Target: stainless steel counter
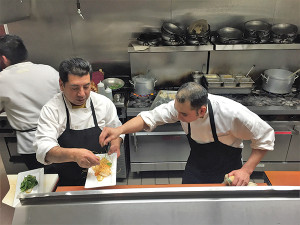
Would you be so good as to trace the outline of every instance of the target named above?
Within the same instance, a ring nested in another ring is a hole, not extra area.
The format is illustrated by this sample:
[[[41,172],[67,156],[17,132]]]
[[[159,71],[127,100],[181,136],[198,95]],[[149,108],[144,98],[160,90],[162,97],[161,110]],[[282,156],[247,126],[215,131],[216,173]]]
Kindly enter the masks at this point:
[[[184,187],[123,189],[51,193],[21,200],[22,203],[27,205],[16,208],[12,225],[31,224],[133,224],[141,224],[145,225],[150,224],[198,224],[245,224],[249,225],[266,224],[298,224],[300,220],[300,193],[299,187],[288,187],[257,186],[255,187]]]

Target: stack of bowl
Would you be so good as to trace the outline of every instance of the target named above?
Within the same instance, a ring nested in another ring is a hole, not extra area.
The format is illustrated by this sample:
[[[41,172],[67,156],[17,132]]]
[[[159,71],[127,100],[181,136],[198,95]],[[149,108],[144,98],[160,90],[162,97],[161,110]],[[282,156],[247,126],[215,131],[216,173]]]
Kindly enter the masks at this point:
[[[236,28],[228,27],[223,27],[217,31],[217,37],[219,42],[223,44],[237,44],[242,42],[243,38],[243,32],[240,30]]]
[[[140,45],[149,46],[157,46],[159,45],[161,41],[161,37],[160,33],[156,33],[152,32],[153,33],[148,32],[150,33],[142,33],[138,36],[137,41]]]
[[[271,33],[272,41],[275,43],[293,43],[297,36],[298,28],[297,26],[293,24],[288,24],[283,23],[279,24],[276,24],[271,27]]]
[[[189,26],[187,29],[187,39],[186,41],[188,45],[204,45],[208,43],[210,39],[210,26],[207,22],[207,21],[202,19],[197,21],[196,21],[189,25]]]
[[[271,30],[271,25],[268,23],[263,21],[255,20],[250,20],[252,21],[247,21],[244,25],[244,29],[245,29],[244,33],[245,41],[252,44],[261,43],[265,43],[269,42],[270,38]]]
[[[161,29],[162,43],[165,45],[177,46],[178,45],[183,45],[185,44],[185,40],[186,38],[184,30],[178,26],[172,23],[168,22],[164,22],[162,25]]]

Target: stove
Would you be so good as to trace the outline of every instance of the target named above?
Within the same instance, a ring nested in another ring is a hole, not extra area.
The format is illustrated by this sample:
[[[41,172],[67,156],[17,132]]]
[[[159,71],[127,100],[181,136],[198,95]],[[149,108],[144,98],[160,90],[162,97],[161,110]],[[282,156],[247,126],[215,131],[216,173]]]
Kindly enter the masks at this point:
[[[255,90],[249,95],[229,95],[225,96],[236,101],[246,106],[259,106],[257,107],[264,106],[280,106],[287,107],[300,106],[300,94],[296,92],[292,92],[287,94],[275,94],[267,92],[263,90]]]
[[[133,92],[132,92],[129,97],[129,99],[127,107],[130,108],[148,108],[150,107],[152,103],[155,98],[156,94],[156,92],[154,92],[148,95],[139,95]]]

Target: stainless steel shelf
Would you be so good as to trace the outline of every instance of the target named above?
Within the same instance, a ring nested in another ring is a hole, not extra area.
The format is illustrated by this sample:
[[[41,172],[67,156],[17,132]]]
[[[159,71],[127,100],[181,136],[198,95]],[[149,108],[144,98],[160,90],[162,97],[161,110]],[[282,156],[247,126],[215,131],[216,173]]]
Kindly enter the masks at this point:
[[[188,52],[207,51],[213,51],[214,49],[214,45],[210,44],[197,46],[145,46],[139,45],[135,42],[131,42],[128,48],[128,53],[143,53],[143,52],[147,53],[151,53],[155,52],[159,53],[170,52]]]
[[[284,44],[237,44],[233,45],[227,44],[212,44],[210,43],[206,45],[194,46],[143,46],[138,44],[138,43],[134,41],[129,44],[128,49],[128,53],[136,53],[143,52],[148,53],[155,52],[159,53],[160,52],[186,52],[209,51],[230,51],[239,50],[237,51],[246,50],[300,50],[300,43]]]
[[[300,49],[300,43],[293,43],[291,44],[234,44],[236,45],[217,44],[213,45],[215,46],[214,50],[221,51],[243,50],[294,50]]]

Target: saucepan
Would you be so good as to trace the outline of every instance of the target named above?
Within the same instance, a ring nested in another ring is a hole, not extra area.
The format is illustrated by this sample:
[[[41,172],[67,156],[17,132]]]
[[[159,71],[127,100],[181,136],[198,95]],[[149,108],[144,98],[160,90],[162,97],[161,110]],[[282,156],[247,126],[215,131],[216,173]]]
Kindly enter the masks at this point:
[[[298,77],[298,75],[294,75],[294,73],[290,71],[282,69],[267,69],[269,70],[265,70],[263,74],[262,73],[263,83],[262,88],[267,91],[272,93],[279,94],[286,94],[291,92],[291,89],[294,82]]]

